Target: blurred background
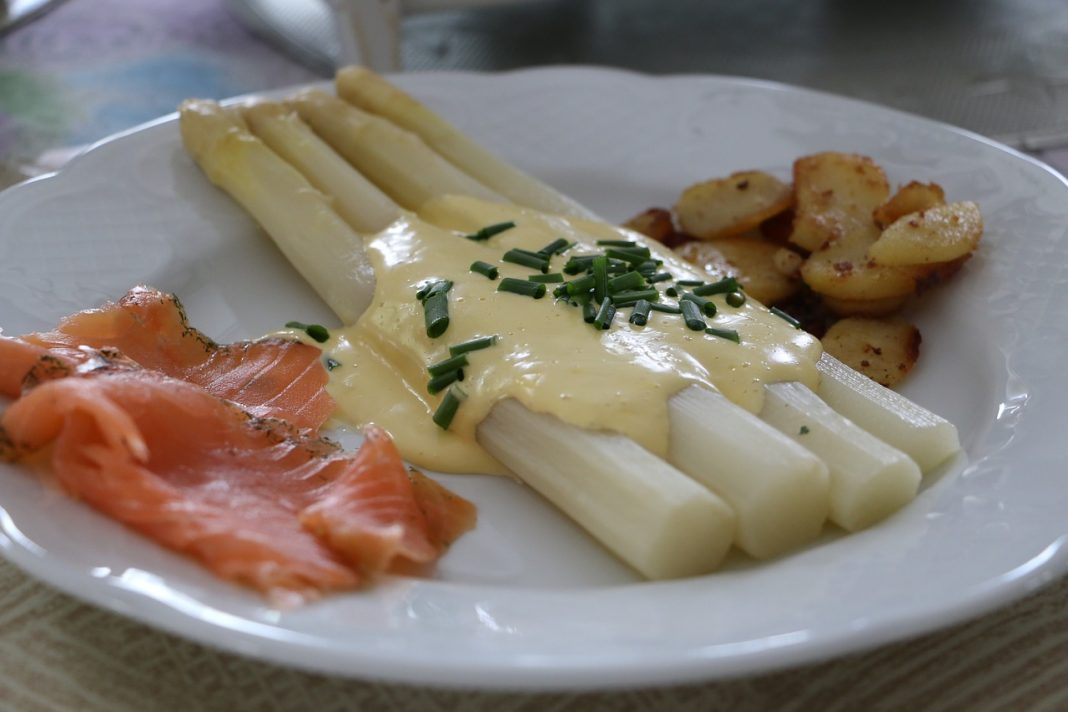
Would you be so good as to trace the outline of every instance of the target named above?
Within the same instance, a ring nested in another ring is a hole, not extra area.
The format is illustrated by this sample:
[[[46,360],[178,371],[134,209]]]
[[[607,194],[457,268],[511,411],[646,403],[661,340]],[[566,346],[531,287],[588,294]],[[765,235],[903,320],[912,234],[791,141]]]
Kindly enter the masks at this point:
[[[335,64],[359,56],[350,37],[362,35],[366,59],[408,70],[504,70],[544,64],[601,64],[654,73],[702,72],[768,79],[852,96],[949,122],[1032,152],[1064,170],[1068,165],[1068,4],[1065,0],[898,0],[894,3],[847,0],[406,0],[6,0],[0,47],[0,173],[10,181],[56,167],[74,148],[169,112],[186,96],[222,97],[329,77]]]

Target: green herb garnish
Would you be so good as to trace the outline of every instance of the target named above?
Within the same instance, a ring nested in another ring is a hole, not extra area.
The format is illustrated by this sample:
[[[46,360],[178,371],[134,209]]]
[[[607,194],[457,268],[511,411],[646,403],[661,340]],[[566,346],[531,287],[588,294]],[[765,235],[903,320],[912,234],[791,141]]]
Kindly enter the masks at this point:
[[[801,329],[801,322],[779,308],[772,306],[769,311],[787,322],[797,329]]]
[[[307,324],[297,321],[290,321],[285,324],[286,328],[297,329],[304,331],[308,336],[317,342],[323,343],[329,340],[330,336],[329,332],[324,326],[317,324]]]
[[[697,304],[692,301],[682,299],[679,303],[684,322],[689,329],[697,331],[703,331],[706,327],[706,323],[701,317],[700,309]]]
[[[535,274],[527,277],[527,281],[544,284],[547,283],[559,283],[564,281],[564,277],[562,273],[550,273],[546,274]]]
[[[455,345],[449,346],[449,352],[451,356],[455,356],[487,348],[497,344],[499,339],[497,335],[478,337]]]
[[[546,289],[546,285],[513,278],[503,278],[499,284],[497,292],[507,292],[539,299],[545,295]]]
[[[714,336],[732,341],[736,343],[740,343],[740,337],[736,330],[722,329],[711,327],[707,327],[704,333]]]
[[[646,325],[648,320],[651,309],[651,302],[642,298],[636,302],[629,318],[630,323],[638,326],[642,326]]]
[[[740,307],[745,304],[746,300],[745,293],[738,291],[727,293],[725,300],[728,305],[735,308]]]
[[[489,263],[482,261],[475,261],[470,266],[470,271],[481,274],[491,280],[495,280],[498,278],[499,272],[497,267]]]
[[[447,391],[445,396],[432,417],[433,422],[446,431],[450,426],[460,405],[467,397],[466,392],[458,386],[454,385]]]
[[[706,296],[723,293],[736,292],[741,288],[736,278],[731,276],[710,284],[705,284],[694,288],[693,293],[698,296]]]
[[[515,222],[509,221],[486,226],[474,233],[465,235],[465,238],[476,241],[482,241],[487,240],[492,237],[515,227]]]

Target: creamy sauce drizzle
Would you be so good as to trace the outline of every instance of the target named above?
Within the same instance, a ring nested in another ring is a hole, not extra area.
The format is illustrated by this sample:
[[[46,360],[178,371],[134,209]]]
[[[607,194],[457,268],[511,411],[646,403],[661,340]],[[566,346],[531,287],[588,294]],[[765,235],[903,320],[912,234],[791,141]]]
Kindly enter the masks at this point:
[[[405,458],[419,466],[447,472],[506,473],[476,442],[476,428],[498,400],[514,397],[534,411],[549,413],[579,427],[623,433],[652,452],[664,456],[668,445],[668,399],[694,382],[715,387],[735,403],[755,413],[761,409],[764,383],[797,380],[813,388],[819,383],[815,363],[822,351],[817,339],[792,327],[750,299],[740,309],[726,305],[723,295],[712,296],[719,310],[715,317],[704,317],[709,326],[738,330],[741,344],[687,329],[681,316],[654,312],[644,328],[627,323],[631,308],[620,309],[608,331],[599,331],[583,321],[581,309],[553,299],[551,283],[543,299],[496,292],[499,282],[469,271],[470,263],[480,260],[499,266],[500,276],[525,279],[535,271],[499,260],[508,249],[518,247],[536,251],[561,236],[579,245],[552,260],[550,271],[560,271],[570,255],[602,252],[598,239],[650,240],[605,224],[546,215],[531,210],[454,196],[433,200],[416,215],[407,212],[390,227],[365,241],[377,277],[373,303],[355,325],[332,331],[323,351],[342,365],[331,372],[328,389],[339,405],[341,417],[359,425],[373,422],[389,430]],[[444,393],[427,394],[428,365],[448,357],[448,345],[495,334],[501,338],[496,346],[470,353],[462,387],[468,395],[447,432],[430,420]],[[422,304],[414,297],[419,286],[429,279],[449,279],[455,283],[449,295],[450,327],[439,339],[426,337]],[[648,245],[676,279],[709,279],[660,245]],[[482,243],[463,238],[483,226],[513,220],[517,226]],[[661,293],[672,282],[659,283]]]

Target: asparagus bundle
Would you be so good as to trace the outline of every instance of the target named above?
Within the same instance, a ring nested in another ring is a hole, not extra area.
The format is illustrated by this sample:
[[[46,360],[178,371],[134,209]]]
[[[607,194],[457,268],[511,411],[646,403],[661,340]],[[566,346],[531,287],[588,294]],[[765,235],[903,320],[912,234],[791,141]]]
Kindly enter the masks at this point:
[[[828,518],[849,530],[863,528],[886,516],[916,495],[921,471],[911,455],[930,468],[958,449],[954,426],[874,383],[858,383],[849,369],[826,356],[820,361],[822,399],[799,383],[769,385],[759,418],[707,387],[691,386],[669,400],[671,435],[666,463],[621,436],[582,430],[508,400],[497,404],[476,431],[482,446],[634,568],[655,579],[712,571],[732,543],[756,558],[773,557],[815,538]],[[344,70],[338,75],[339,93],[361,105],[361,110],[323,92],[301,94],[286,105],[261,105],[244,109],[251,131],[231,111],[196,101],[182,108],[183,139],[208,176],[249,210],[286,254],[303,249],[310,224],[271,218],[295,194],[328,192],[335,210],[349,221],[342,242],[352,252],[348,259],[366,262],[359,234],[382,229],[406,207],[417,207],[437,196],[459,192],[578,216],[590,214],[545,185],[494,158],[420,103],[365,70]],[[357,294],[347,305],[326,298],[352,286],[351,278],[292,260],[344,322],[351,323],[367,302]],[[256,192],[247,190],[249,164],[214,136],[235,133],[251,144],[263,139],[255,164],[264,176],[286,174],[287,181],[258,180]],[[532,431],[555,446],[529,453]],[[909,455],[875,437],[872,432],[888,433],[894,444],[910,447]],[[292,180],[290,164],[306,178],[304,186]],[[202,148],[208,144],[217,148],[209,157]],[[835,411],[856,419],[864,430]]]

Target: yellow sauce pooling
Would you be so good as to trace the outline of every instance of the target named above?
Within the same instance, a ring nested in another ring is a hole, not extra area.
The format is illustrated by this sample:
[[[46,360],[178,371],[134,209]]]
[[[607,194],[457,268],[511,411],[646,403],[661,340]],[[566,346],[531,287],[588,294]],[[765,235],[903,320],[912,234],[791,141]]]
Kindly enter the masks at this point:
[[[344,418],[360,425],[373,422],[389,430],[405,458],[417,465],[438,471],[502,473],[507,470],[478,446],[475,429],[498,400],[514,397],[531,410],[548,413],[579,427],[620,432],[662,457],[668,448],[668,400],[681,389],[695,383],[714,387],[749,411],[760,411],[765,383],[797,380],[815,389],[820,344],[750,299],[740,309],[726,305],[723,294],[711,297],[718,307],[717,316],[704,318],[709,326],[738,330],[740,344],[686,328],[680,315],[652,312],[647,326],[633,326],[627,320],[631,308],[620,309],[608,330],[600,331],[583,321],[581,309],[553,299],[551,283],[542,299],[496,292],[499,282],[469,271],[472,261],[481,260],[498,266],[500,277],[528,278],[535,270],[500,261],[506,250],[517,247],[537,251],[559,237],[578,244],[562,256],[553,257],[550,271],[560,271],[569,256],[602,252],[596,240],[645,240],[631,232],[600,223],[545,215],[532,210],[455,196],[430,201],[417,215],[408,213],[365,243],[377,277],[373,303],[355,325],[334,331],[325,351],[343,365],[332,371],[329,388]],[[490,334],[500,336],[496,346],[470,353],[462,387],[468,395],[447,432],[430,420],[444,394],[429,395],[427,366],[449,356],[448,346]],[[450,328],[438,339],[426,336],[422,303],[415,296],[420,285],[435,278],[454,282],[449,295]],[[657,244],[650,244],[654,254],[677,279],[702,278],[693,268]],[[512,220],[517,226],[481,243],[463,238],[484,226]]]

